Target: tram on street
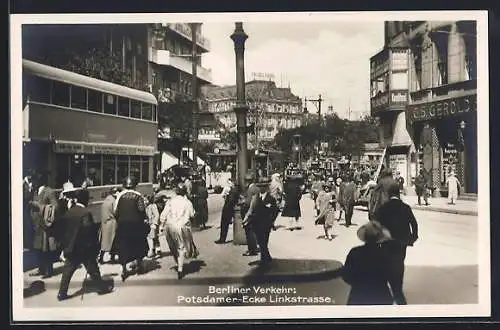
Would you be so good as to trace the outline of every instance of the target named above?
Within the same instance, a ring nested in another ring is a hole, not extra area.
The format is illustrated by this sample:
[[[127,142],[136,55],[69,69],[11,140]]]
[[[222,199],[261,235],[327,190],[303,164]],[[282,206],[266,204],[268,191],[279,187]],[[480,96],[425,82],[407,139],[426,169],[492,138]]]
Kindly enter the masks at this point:
[[[35,171],[47,171],[49,178],[49,185],[56,189],[62,189],[63,183],[70,181],[76,187],[80,187],[85,180],[90,183],[89,192],[90,196],[89,207],[95,217],[100,217],[100,206],[108,191],[114,186],[119,186],[127,176],[134,176],[138,183],[137,190],[144,194],[153,193],[153,157],[157,149],[157,99],[150,93],[130,88],[28,60],[23,60],[23,170],[31,169]]]

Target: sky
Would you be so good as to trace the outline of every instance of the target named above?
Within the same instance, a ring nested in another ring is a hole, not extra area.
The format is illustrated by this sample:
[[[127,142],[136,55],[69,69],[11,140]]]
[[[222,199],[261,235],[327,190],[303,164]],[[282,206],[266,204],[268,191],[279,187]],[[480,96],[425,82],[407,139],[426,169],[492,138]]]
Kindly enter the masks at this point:
[[[278,86],[291,88],[293,93],[299,97],[317,99],[319,94],[326,100],[322,103],[322,112],[325,113],[330,105],[343,118],[347,118],[349,106],[351,110],[351,119],[355,119],[364,114],[369,114],[370,80],[370,58],[383,48],[384,39],[383,22],[344,22],[282,22],[278,23],[262,22],[243,22],[243,27],[248,37],[245,47],[245,73],[247,81],[252,79],[252,73],[267,73],[274,74],[274,80]],[[229,36],[234,30],[234,22],[207,22],[202,25],[202,34],[211,42],[211,51],[202,57],[203,66],[212,70],[213,83],[217,85],[235,85],[235,62],[234,45]],[[308,102],[307,107],[310,112],[317,111],[313,103]]]

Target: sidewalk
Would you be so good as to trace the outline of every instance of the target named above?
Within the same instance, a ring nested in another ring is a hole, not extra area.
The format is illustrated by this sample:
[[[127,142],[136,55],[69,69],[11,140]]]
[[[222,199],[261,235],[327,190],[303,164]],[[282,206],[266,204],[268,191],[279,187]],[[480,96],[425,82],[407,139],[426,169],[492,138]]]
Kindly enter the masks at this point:
[[[448,198],[438,197],[430,197],[428,201],[430,205],[426,207],[422,197],[422,205],[418,205],[418,196],[411,196],[403,195],[402,200],[411,206],[413,209],[430,211],[446,213],[477,216],[478,214],[478,206],[477,201],[463,200],[458,200],[455,205],[448,205]]]
[[[218,238],[219,230],[220,212],[211,212],[207,230],[193,232],[195,241],[201,256],[185,265],[184,270],[186,274],[182,280],[178,280],[174,262],[166,246],[162,258],[154,259],[145,259],[146,274],[139,276],[131,276],[123,283],[120,277],[121,265],[109,264],[100,265],[101,274],[105,278],[113,278],[116,287],[120,286],[173,284],[178,285],[249,283],[292,281],[316,281],[320,279],[333,277],[342,264],[334,260],[322,259],[305,259],[289,258],[290,254],[285,251],[281,253],[274,248],[275,259],[268,269],[262,270],[257,267],[258,256],[247,257],[242,255],[246,250],[246,245],[240,246],[232,244],[232,225],[230,228],[227,243],[218,245],[213,242]],[[51,278],[42,280],[47,288],[57,288],[60,282],[63,263],[58,262],[54,266],[56,275]],[[70,287],[75,288],[81,287],[85,276],[85,269],[82,267],[75,272]],[[24,272],[24,286],[29,287],[35,280],[41,280],[40,277],[29,276],[32,270]]]

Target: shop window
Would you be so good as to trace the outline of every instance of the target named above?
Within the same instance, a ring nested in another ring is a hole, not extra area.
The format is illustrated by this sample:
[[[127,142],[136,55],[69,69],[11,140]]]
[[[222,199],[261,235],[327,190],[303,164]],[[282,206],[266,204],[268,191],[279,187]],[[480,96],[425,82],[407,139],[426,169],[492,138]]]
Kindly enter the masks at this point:
[[[104,97],[104,112],[108,114],[111,114],[116,115],[116,108],[117,96],[110,94],[105,94]]]
[[[129,174],[129,157],[127,156],[118,156],[117,159],[117,177],[118,183],[122,183],[126,178]]]
[[[66,154],[56,154],[56,170],[55,187],[56,189],[61,188],[64,183],[70,178],[69,167],[70,169],[70,155]]]
[[[101,155],[88,155],[87,164],[87,175],[86,177],[91,181],[91,185],[95,186],[99,186],[102,185],[102,173],[101,169],[102,159]]]
[[[103,185],[108,185],[117,184],[116,175],[116,158],[117,157],[113,156],[104,155],[103,158]]]
[[[46,79],[34,76],[28,75],[24,75],[23,80],[24,84],[23,85],[25,89],[23,95],[23,99],[28,98],[32,101],[43,103],[47,103],[47,104],[51,103],[50,98],[51,100],[51,86],[52,82]]]
[[[71,86],[71,107],[77,109],[86,110],[87,108],[87,89],[81,87],[75,86]]]
[[[53,80],[52,97],[52,104],[67,107],[71,104],[69,104],[70,100],[70,96],[69,85],[62,83],[54,81]]]
[[[131,117],[141,119],[141,102],[135,100],[131,100]]]
[[[130,116],[130,101],[128,98],[120,97],[118,99],[118,114],[119,116],[128,117]]]
[[[88,110],[96,112],[102,112],[102,93],[94,90],[89,89],[88,92]]]
[[[134,177],[136,181],[137,182],[141,182],[141,157],[139,156],[131,156],[130,167],[130,176]]]
[[[84,154],[73,154],[73,156],[70,162],[70,180],[73,184],[76,187],[80,187],[86,177],[85,165],[86,159],[86,155]]]

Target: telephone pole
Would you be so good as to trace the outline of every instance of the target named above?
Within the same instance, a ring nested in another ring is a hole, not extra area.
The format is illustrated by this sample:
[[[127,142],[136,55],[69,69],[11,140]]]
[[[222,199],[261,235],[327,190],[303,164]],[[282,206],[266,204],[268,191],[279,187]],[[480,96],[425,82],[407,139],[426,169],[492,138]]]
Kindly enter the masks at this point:
[[[312,102],[316,107],[318,111],[318,120],[319,124],[318,135],[318,154],[321,150],[322,132],[322,123],[321,106],[324,99],[323,100],[320,93],[318,99],[309,99],[305,98],[305,102],[306,108],[305,106],[305,111],[307,111],[307,102]]]

